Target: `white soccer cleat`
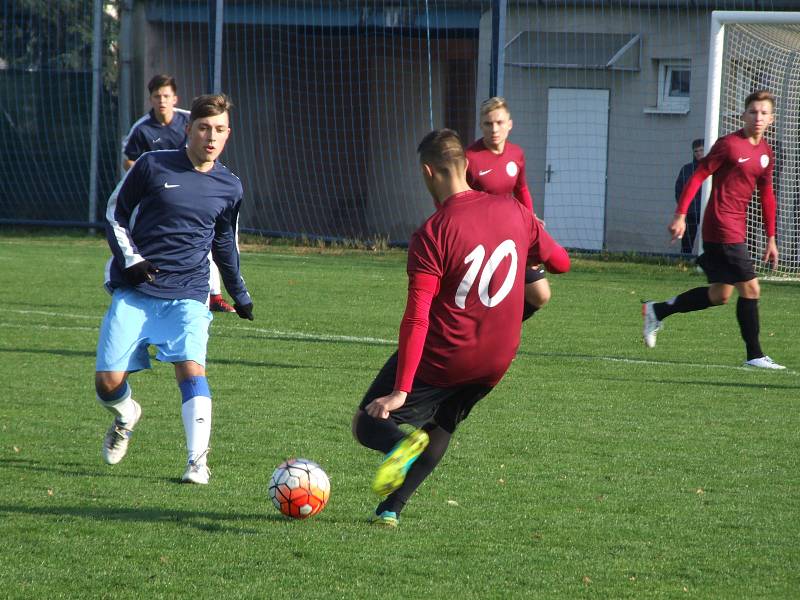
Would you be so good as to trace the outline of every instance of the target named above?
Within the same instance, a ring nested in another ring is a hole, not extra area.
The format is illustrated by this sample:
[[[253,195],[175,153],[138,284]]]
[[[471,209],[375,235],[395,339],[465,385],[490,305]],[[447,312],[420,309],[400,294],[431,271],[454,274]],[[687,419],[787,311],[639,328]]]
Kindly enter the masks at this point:
[[[210,475],[210,470],[206,464],[198,464],[190,460],[181,479],[181,483],[189,483],[202,485],[206,485],[209,483]]]
[[[777,363],[772,359],[768,356],[764,356],[758,358],[752,359],[745,362],[744,365],[746,366],[764,369],[783,370],[787,368]]]
[[[128,445],[134,428],[140,419],[142,412],[141,407],[137,402],[132,400],[134,406],[135,412],[134,418],[129,422],[123,425],[116,418],[107,432],[104,438],[102,451],[103,457],[106,463],[111,465],[119,463],[123,459],[127,452]]]
[[[643,337],[646,347],[650,348],[654,348],[656,344],[656,338],[657,334],[663,327],[663,323],[657,319],[653,308],[654,302],[650,301],[642,303],[643,327]]]

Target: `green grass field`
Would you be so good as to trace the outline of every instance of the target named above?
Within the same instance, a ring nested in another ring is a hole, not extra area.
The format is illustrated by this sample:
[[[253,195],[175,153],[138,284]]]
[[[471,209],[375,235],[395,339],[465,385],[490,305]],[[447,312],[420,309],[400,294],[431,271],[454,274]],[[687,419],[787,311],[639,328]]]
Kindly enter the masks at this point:
[[[505,598],[800,598],[800,346],[797,339],[798,285],[762,283],[762,343],[767,353],[790,368],[783,372],[746,371],[733,305],[668,319],[657,348],[645,350],[640,338],[640,298],[663,298],[704,283],[702,276],[678,266],[576,260],[570,274],[552,278],[553,302],[524,326],[522,346],[505,379],[460,428],[444,460],[407,507],[398,530],[373,529],[365,522],[376,503],[368,488],[380,456],[359,446],[350,435],[350,418],[364,391],[393,348],[405,298],[405,254],[264,247],[244,252],[241,265],[255,301],[254,323],[227,314],[214,317],[209,348],[209,379],[214,396],[212,483],[206,487],[179,485],[185,459],[179,396],[169,364],[130,378],[144,413],[125,461],[111,468],[102,462],[100,444],[111,418],[93,399],[94,356],[98,325],[110,299],[100,287],[108,250],[102,239],[0,236],[0,588],[1,598]],[[290,455],[317,460],[330,475],[333,496],[325,510],[311,520],[294,522],[281,517],[266,498],[271,469]]]

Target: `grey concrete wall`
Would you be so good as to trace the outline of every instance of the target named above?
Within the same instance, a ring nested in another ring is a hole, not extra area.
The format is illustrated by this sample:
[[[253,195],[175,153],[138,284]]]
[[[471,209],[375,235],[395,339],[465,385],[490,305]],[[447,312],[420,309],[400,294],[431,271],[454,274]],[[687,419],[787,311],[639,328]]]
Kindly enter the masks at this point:
[[[665,229],[674,210],[674,182],[680,167],[691,159],[690,143],[692,139],[703,136],[705,115],[708,39],[711,15],[700,11],[679,12],[668,10],[627,8],[623,11],[571,8],[567,10],[509,10],[507,41],[524,30],[640,34],[642,38],[640,72],[541,68],[505,67],[505,95],[511,107],[514,126],[510,139],[525,148],[529,181],[537,213],[543,214],[547,132],[547,95],[549,87],[607,89],[610,93],[606,235],[607,249],[614,251],[661,252],[677,251],[670,243]],[[691,59],[691,109],[687,115],[646,114],[644,109],[656,106],[658,90],[658,59]],[[490,19],[482,20],[478,92],[488,89]]]

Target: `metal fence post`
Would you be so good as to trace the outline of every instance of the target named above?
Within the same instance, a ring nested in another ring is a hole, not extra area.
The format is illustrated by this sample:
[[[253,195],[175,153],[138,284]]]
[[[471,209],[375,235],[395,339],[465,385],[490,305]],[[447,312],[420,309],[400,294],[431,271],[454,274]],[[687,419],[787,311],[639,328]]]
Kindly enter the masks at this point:
[[[97,186],[99,151],[99,135],[100,91],[102,83],[102,59],[101,55],[102,37],[102,0],[94,0],[93,9],[92,71],[93,69],[92,82],[91,131],[90,137],[91,141],[89,195],[89,202],[88,223],[95,223],[97,219],[96,213],[97,209]],[[93,235],[96,230],[90,226],[89,233]]]
[[[131,66],[133,53],[132,44],[132,20],[133,0],[123,0],[120,4],[119,62],[118,99],[118,117],[119,121],[118,132],[118,141],[123,140],[131,125]],[[118,159],[120,176],[124,175],[125,170],[123,166],[125,158],[121,151]]]
[[[219,94],[221,91],[222,49],[222,38],[224,19],[224,0],[209,0],[209,74],[208,87],[209,93]]]
[[[492,0],[492,28],[491,51],[490,80],[490,85],[489,96],[503,96],[504,80],[505,44],[507,0]]]

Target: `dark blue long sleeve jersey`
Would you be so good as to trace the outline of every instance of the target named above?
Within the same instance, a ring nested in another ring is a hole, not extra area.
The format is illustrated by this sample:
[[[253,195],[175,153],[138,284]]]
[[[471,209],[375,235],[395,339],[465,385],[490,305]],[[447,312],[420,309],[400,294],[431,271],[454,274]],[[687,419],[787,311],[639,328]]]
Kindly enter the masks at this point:
[[[211,250],[227,290],[237,304],[248,304],[251,300],[239,269],[239,255],[236,238],[238,217],[243,191],[240,180],[225,166],[216,161],[211,171],[203,173],[195,170],[184,149],[149,152],[143,154],[126,174],[109,198],[106,214],[106,235],[113,254],[106,276],[110,288],[127,285],[122,275],[123,270],[146,259],[159,270],[153,282],[146,282],[135,286],[139,291],[152,296],[169,299],[193,299],[206,302],[209,292],[209,266],[208,255]]]

